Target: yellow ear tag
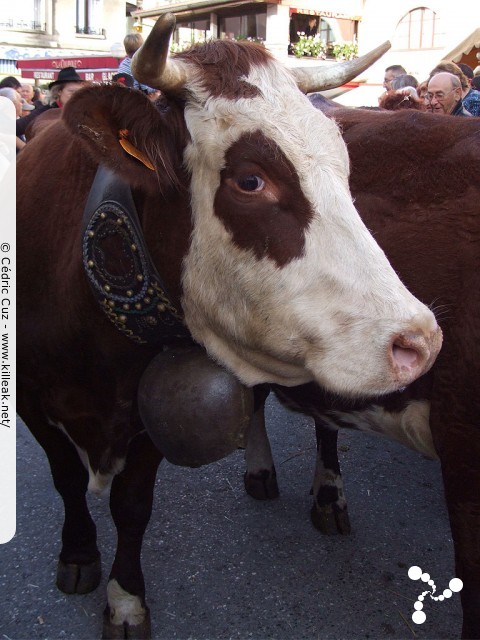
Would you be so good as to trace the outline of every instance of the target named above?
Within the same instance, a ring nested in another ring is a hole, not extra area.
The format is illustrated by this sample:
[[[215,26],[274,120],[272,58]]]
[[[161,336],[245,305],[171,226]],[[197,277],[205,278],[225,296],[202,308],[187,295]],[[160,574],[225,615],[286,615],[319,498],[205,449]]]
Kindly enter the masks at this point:
[[[127,140],[128,130],[123,129],[119,131],[119,142],[123,149],[130,155],[134,157],[141,162],[148,168],[155,171],[155,167],[151,163],[132,143]]]

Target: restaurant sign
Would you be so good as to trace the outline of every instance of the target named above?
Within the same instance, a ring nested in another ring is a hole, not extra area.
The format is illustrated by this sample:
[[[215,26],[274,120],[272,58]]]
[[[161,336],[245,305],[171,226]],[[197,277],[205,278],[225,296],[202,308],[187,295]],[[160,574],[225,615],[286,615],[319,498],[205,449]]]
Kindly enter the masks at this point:
[[[81,70],[77,71],[78,75],[85,81],[110,82],[114,74],[118,72],[118,68],[107,70]],[[51,82],[55,80],[58,75],[55,71],[38,69],[36,70],[22,69],[22,78],[48,81]]]
[[[96,56],[51,58],[52,57],[16,60],[16,64],[23,78],[48,81],[54,81],[58,76],[59,71],[67,67],[71,67],[75,68],[78,74],[82,79],[87,81],[108,82],[112,80],[112,76],[118,72],[118,66],[123,57],[107,56],[100,56]]]
[[[325,18],[343,19],[348,20],[354,21],[358,21],[362,18],[359,16],[354,16],[346,14],[339,12],[323,10],[315,9],[317,10],[290,7],[290,15],[297,13],[305,15],[312,15],[319,16]]]

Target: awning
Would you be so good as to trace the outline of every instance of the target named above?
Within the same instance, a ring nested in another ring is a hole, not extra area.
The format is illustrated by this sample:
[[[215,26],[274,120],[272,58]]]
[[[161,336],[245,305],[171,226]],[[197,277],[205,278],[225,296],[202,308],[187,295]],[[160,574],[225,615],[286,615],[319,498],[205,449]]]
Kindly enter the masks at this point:
[[[110,55],[90,56],[84,56],[49,58],[41,58],[17,60],[16,63],[21,72],[22,77],[37,80],[52,81],[56,79],[60,70],[67,67],[74,67],[79,76],[84,80],[91,81],[108,82],[112,80],[112,76],[118,71],[118,66],[121,59],[122,58]]]
[[[450,52],[444,56],[444,59],[453,61],[454,62],[459,62],[464,54],[467,55],[470,53],[473,48],[480,48],[480,28],[477,28],[466,38],[460,43]]]
[[[191,15],[207,13],[223,8],[230,8],[250,4],[279,4],[282,0],[185,0],[173,0],[172,2],[158,6],[154,9],[141,9],[131,12],[132,17],[138,18],[152,18],[156,19],[162,14],[168,11],[174,14],[187,14]]]

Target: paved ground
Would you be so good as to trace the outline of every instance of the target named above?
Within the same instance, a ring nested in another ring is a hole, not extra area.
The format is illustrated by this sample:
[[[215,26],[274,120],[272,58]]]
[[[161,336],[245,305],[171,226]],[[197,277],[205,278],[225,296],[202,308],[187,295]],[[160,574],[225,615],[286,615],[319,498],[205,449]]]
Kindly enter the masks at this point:
[[[353,530],[350,537],[325,538],[312,527],[309,520],[310,497],[309,492],[314,463],[314,431],[307,419],[289,413],[272,401],[269,406],[269,426],[282,496],[271,503],[258,503],[244,494],[242,485],[243,459],[241,451],[218,463],[192,471],[163,463],[158,476],[154,513],[145,540],[143,559],[155,638],[159,640],[219,640],[240,639],[269,640],[332,640],[387,639],[450,640],[460,636],[461,616],[458,594],[442,603],[426,602],[426,622],[418,627],[411,622],[414,601],[422,588],[406,576],[409,566],[418,565],[430,573],[441,592],[454,575],[452,545],[442,494],[439,465],[394,444],[360,434],[344,432],[341,437],[342,464]],[[105,574],[101,586],[92,595],[68,597],[56,590],[54,581],[61,523],[61,503],[53,488],[44,456],[21,423],[18,427],[18,501],[17,534],[11,542],[0,547],[0,640],[61,639],[99,639],[105,588],[115,537],[108,515],[108,500],[94,497],[89,501],[97,524]]]

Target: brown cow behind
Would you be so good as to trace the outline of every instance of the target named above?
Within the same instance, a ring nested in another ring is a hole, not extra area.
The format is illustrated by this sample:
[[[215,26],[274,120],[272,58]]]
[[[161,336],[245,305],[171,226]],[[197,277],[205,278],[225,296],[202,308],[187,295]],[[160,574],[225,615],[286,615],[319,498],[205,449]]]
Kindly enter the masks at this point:
[[[464,614],[462,638],[480,638],[480,236],[480,119],[439,116],[412,111],[400,113],[335,108],[331,102],[312,95],[312,102],[339,122],[352,164],[350,185],[361,216],[408,288],[422,301],[437,311],[444,336],[443,348],[432,370],[403,391],[370,401],[344,401],[310,384],[290,389],[274,386],[275,391],[286,405],[315,417],[319,447],[312,513],[313,523],[324,532],[350,532],[344,496],[337,491],[341,481],[336,452],[336,428],[347,427],[381,433],[428,454],[436,452],[441,462],[445,492],[455,549],[456,571],[464,585],[461,595]],[[254,421],[257,431],[252,450],[247,449],[246,489],[256,498],[274,497],[278,492],[268,441],[262,441],[263,418],[259,410]]]

